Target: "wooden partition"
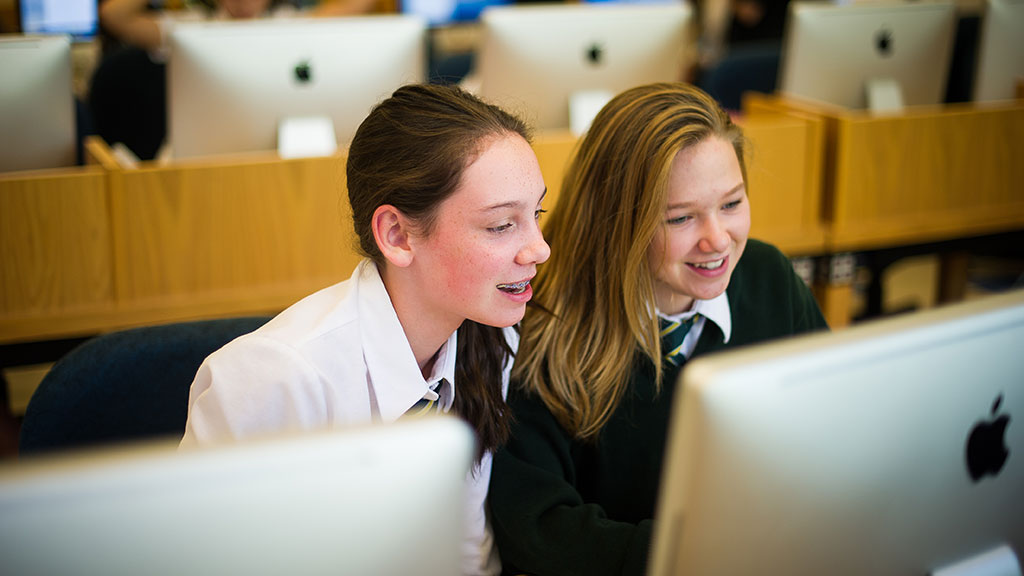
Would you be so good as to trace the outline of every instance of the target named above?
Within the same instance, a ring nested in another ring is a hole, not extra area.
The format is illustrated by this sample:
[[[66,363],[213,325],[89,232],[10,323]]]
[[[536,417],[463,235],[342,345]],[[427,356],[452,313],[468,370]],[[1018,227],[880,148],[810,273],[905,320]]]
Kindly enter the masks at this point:
[[[835,173],[831,191],[830,243],[834,250],[851,250],[982,235],[1024,228],[1024,161],[1024,102],[1003,107],[975,107],[965,105],[915,111],[893,118],[875,118],[862,113],[839,115],[836,127]]]
[[[791,257],[821,254],[824,250],[825,231],[821,218],[821,190],[824,155],[823,151],[824,121],[809,115],[785,112],[777,114],[746,117],[739,120],[747,140],[747,166],[751,207],[751,236],[773,243]]]
[[[908,108],[900,114],[880,115],[777,96],[750,94],[744,100],[744,112],[750,117],[768,117],[780,113],[794,113],[820,118],[824,127],[824,174],[821,190],[822,223],[825,227],[825,246],[830,254],[886,249],[956,240],[1024,229],[1024,192],[1020,191],[1024,173],[1024,101]],[[850,295],[849,278],[834,280],[819,288],[819,296],[833,326],[847,324]]]
[[[970,104],[908,108],[903,114],[879,115],[781,98],[754,95],[744,103],[751,115],[770,114],[781,110],[819,116],[826,126],[826,171],[823,189],[823,219],[827,229],[827,244],[830,251],[851,251],[947,240],[1008,231],[1024,228],[1024,194],[1020,190],[1024,169],[1024,100],[980,106]]]
[[[114,291],[123,306],[141,320],[275,312],[318,289],[347,278],[357,262],[347,200],[344,195],[344,157],[283,160],[270,154],[209,163],[176,163],[166,166],[145,166],[132,170],[121,170],[111,174],[111,215],[115,264]]]
[[[121,167],[105,144],[94,139],[87,146],[95,166],[72,170],[14,174],[0,177],[0,239],[3,298],[0,305],[0,344],[87,335],[134,326],[212,317],[276,313],[311,292],[348,277],[358,260],[344,189],[344,157],[283,160],[273,153],[205,162],[160,164],[142,162],[137,168]]]
[[[101,167],[87,167],[0,174],[0,321],[0,344],[4,343],[70,335],[78,331],[75,326],[83,318],[109,309],[113,303],[113,249],[106,173]]]
[[[86,144],[91,166],[69,170],[11,174],[0,177],[0,241],[3,294],[0,304],[0,344],[82,336],[135,326],[214,317],[276,313],[307,294],[348,277],[358,260],[345,189],[344,156],[285,160],[272,153],[163,164],[147,162],[125,167],[102,141],[94,137]],[[819,251],[822,235],[814,220],[816,198],[806,197],[814,179],[807,176],[808,164],[815,158],[813,125],[793,115],[749,122],[745,127],[753,144],[750,177],[755,213],[755,230],[793,255]],[[533,144],[549,191],[544,206],[554,209],[566,167],[575,150],[576,138],[567,132],[540,133]]]

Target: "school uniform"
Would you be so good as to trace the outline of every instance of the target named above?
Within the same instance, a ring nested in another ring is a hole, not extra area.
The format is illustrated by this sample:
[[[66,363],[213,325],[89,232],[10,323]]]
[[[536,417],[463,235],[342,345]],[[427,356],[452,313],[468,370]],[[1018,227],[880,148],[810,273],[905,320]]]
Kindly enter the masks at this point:
[[[438,410],[448,412],[457,392],[455,374],[457,332],[439,350],[430,376],[424,379],[374,262],[364,259],[348,280],[324,289],[299,301],[253,333],[241,336],[207,358],[200,367],[190,390],[187,424],[181,447],[287,432],[308,431],[371,422],[393,422],[407,413],[422,399],[434,400]],[[468,574],[493,574],[501,570],[484,509],[493,456],[488,452],[467,477],[466,538],[463,545],[463,573]],[[510,327],[503,331],[513,350],[518,347],[518,334]],[[506,392],[511,361],[505,365],[501,384],[503,396]]]
[[[629,388],[595,441],[580,442],[566,432],[538,398],[526,395],[514,386],[508,400],[516,419],[511,440],[495,455],[490,494],[491,518],[506,573],[555,574],[561,575],[644,574],[676,381],[686,362],[664,362],[661,392],[657,392],[653,365],[645,356],[633,360]],[[809,290],[794,272],[788,259],[773,246],[749,239],[744,254],[734,270],[727,291],[716,299],[694,303],[699,316],[681,348],[691,357],[828,327]],[[686,320],[692,313],[669,318]]]

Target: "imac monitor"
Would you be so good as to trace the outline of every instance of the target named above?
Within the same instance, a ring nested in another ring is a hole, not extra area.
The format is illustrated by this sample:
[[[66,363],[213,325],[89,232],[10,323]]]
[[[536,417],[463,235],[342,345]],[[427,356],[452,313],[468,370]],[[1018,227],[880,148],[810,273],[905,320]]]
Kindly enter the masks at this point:
[[[0,172],[51,168],[75,165],[76,160],[76,137],[70,40],[67,36],[38,36],[0,35],[0,136]]]
[[[158,443],[25,460],[0,467],[0,556],[5,574],[60,574],[116,576],[312,575],[447,576],[460,572],[464,526],[466,479],[475,451],[473,433],[460,419],[437,417],[415,421],[269,439],[179,452],[176,443]]]
[[[834,4],[826,2],[794,2],[790,4],[777,85],[780,93],[854,109],[897,110],[904,106],[939,104],[943,102],[952,53],[955,30],[955,4],[947,1],[900,2],[888,1],[858,4]]]
[[[423,80],[426,72],[425,47],[426,24],[418,17],[397,15],[338,18],[305,18],[250,21],[181,23],[173,28],[168,66],[168,127],[171,156],[179,158],[269,150],[277,148],[279,126],[284,120],[329,117],[337,145],[345,148],[372,107],[402,85]]]
[[[537,129],[568,129],[570,125],[570,101],[585,94],[604,94],[609,97],[634,86],[661,81],[676,81],[682,78],[691,7],[681,1],[649,4],[618,3],[498,7],[485,10],[482,17],[483,37],[476,71],[482,97],[523,115]]]
[[[975,101],[1007,100],[1017,98],[1018,83],[1024,83],[1024,0],[988,0],[981,33],[973,97]]]
[[[653,535],[650,576],[685,574],[887,575],[936,574],[974,560],[988,568],[1019,564],[1024,554],[1024,290],[850,328],[840,332],[811,335],[695,360],[683,370],[675,402]],[[1015,574],[1011,571],[950,572],[960,574]]]
[[[26,34],[70,34],[76,39],[89,39],[95,35],[98,27],[97,0],[19,0],[20,23],[22,32]]]

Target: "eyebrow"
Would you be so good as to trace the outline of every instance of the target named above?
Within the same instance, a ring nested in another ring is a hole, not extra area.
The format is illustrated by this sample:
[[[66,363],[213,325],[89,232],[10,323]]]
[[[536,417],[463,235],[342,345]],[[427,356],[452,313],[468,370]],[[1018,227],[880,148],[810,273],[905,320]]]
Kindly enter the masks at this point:
[[[491,212],[503,209],[510,208],[517,209],[523,207],[526,203],[519,201],[509,201],[484,207],[479,211],[484,212]],[[545,187],[538,202],[539,205],[543,201],[547,194],[547,188]]]
[[[745,188],[745,183],[742,182],[737,185],[725,193],[721,195],[721,198],[726,198],[733,195],[741,191]],[[691,207],[694,202],[682,202],[684,203],[669,204],[665,210],[683,209]]]

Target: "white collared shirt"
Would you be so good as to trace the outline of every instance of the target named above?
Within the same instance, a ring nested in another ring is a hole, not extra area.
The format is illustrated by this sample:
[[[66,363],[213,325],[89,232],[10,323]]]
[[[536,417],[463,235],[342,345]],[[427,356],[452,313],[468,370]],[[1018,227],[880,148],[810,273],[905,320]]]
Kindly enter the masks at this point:
[[[287,432],[314,430],[376,421],[393,423],[421,399],[435,394],[431,387],[438,388],[440,410],[449,411],[455,396],[456,332],[438,351],[430,377],[424,379],[375,264],[366,259],[359,264],[349,280],[324,289],[301,300],[252,333],[241,336],[208,357],[199,369],[190,391],[187,424],[181,447]],[[501,570],[484,506],[493,458],[488,452],[467,478],[467,536],[463,546],[463,572],[467,574],[494,574]],[[512,327],[503,331],[514,352],[518,346],[518,335]],[[503,397],[507,391],[511,361],[505,365],[501,384]]]
[[[689,359],[702,333],[706,321],[714,322],[723,333],[724,342],[729,342],[731,335],[731,314],[727,294],[724,290],[721,294],[709,300],[696,300],[689,310],[673,315],[667,315],[657,311],[657,316],[670,322],[681,321],[687,321],[695,315],[700,314],[683,340],[681,351],[685,357]]]

